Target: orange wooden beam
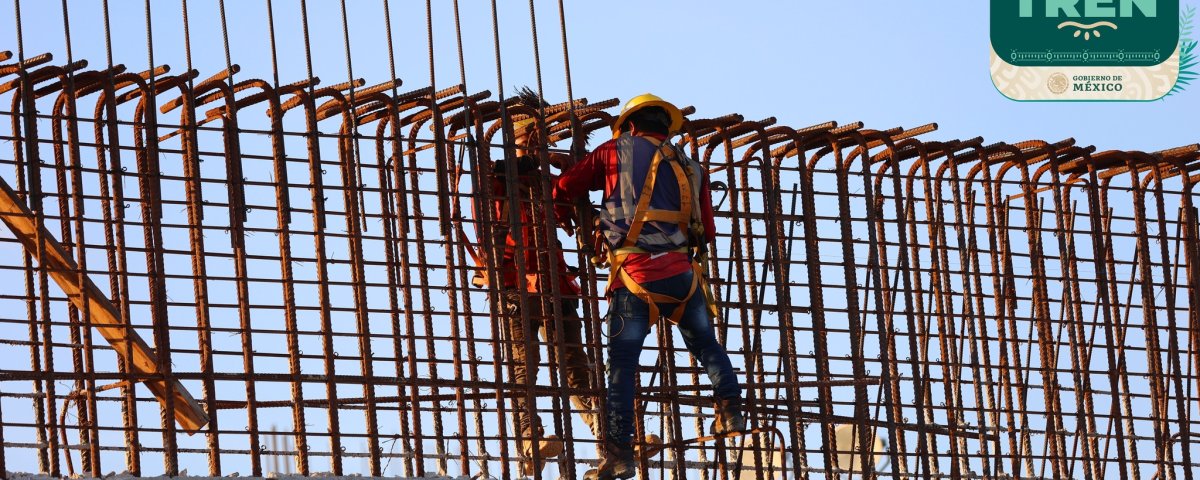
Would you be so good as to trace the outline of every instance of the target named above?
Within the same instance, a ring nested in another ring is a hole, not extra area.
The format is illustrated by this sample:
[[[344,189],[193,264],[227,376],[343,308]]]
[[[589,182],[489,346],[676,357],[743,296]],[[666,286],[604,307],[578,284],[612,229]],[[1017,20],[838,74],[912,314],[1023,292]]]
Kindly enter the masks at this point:
[[[110,344],[115,352],[123,357],[135,374],[156,377],[142,381],[165,408],[168,396],[173,396],[175,417],[180,426],[191,435],[209,423],[209,418],[183,385],[176,378],[166,378],[159,368],[159,361],[155,353],[141,337],[127,324],[122,321],[115,307],[89,278],[84,277],[81,285],[77,266],[64,247],[43,227],[40,231],[40,237],[44,245],[45,258],[38,258],[39,251],[37,247],[38,231],[33,215],[6,182],[0,177],[0,218],[66,294],[69,299],[80,311],[84,311],[84,301],[88,302],[89,322]]]

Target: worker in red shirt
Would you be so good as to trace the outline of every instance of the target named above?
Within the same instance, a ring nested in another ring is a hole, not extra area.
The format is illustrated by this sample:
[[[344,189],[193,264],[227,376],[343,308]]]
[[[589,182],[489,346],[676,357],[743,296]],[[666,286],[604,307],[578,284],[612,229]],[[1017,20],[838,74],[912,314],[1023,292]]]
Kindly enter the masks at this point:
[[[503,308],[503,327],[507,335],[515,385],[524,386],[531,378],[535,383],[540,360],[540,346],[527,350],[526,339],[539,333],[555,349],[553,302],[559,302],[563,343],[558,365],[565,370],[567,387],[575,391],[592,389],[594,372],[583,350],[582,327],[578,306],[581,291],[575,274],[568,270],[557,238],[546,238],[542,223],[546,218],[543,201],[542,176],[550,176],[553,185],[554,174],[543,172],[536,157],[541,141],[534,119],[525,119],[513,125],[517,159],[495,161],[492,179],[494,199],[491,205],[496,223],[492,233],[493,245],[503,245],[503,258],[498,262]],[[523,475],[532,475],[541,468],[532,464],[533,451],[531,439],[535,428],[539,433],[538,455],[542,460],[558,456],[563,450],[563,442],[556,434],[545,435],[538,415],[528,416],[526,397],[520,394],[516,398],[516,417],[519,430],[518,446],[527,460],[522,462]],[[570,396],[570,400],[593,432],[597,431],[593,397],[578,394]],[[508,185],[515,185],[520,219],[515,223],[510,217]],[[557,252],[558,297],[551,297],[551,252]],[[525,291],[529,322],[523,322],[521,312],[521,290]],[[514,162],[517,180],[508,183],[509,161]],[[513,235],[518,224],[523,244],[519,249]],[[559,166],[562,155],[551,155],[552,164]],[[524,278],[519,275],[518,262],[523,266]],[[535,370],[528,372],[527,359]],[[477,275],[477,284],[484,280]],[[526,91],[524,96],[536,95]]]
[[[680,130],[684,119],[678,108],[654,95],[644,94],[630,100],[612,126],[614,139],[604,143],[563,174],[556,183],[554,199],[564,205],[594,189],[604,191],[598,229],[608,253],[609,274],[607,429],[601,466],[584,476],[590,480],[626,479],[635,475],[634,449],[631,443],[634,432],[634,382],[644,339],[660,314],[678,326],[689,352],[703,365],[713,385],[716,407],[715,435],[746,429],[741,409],[741,389],[726,351],[716,340],[711,320],[716,316],[698,257],[706,254],[708,244],[716,240],[708,178],[701,166],[668,142],[669,135]],[[568,225],[571,219],[569,210],[561,210]]]

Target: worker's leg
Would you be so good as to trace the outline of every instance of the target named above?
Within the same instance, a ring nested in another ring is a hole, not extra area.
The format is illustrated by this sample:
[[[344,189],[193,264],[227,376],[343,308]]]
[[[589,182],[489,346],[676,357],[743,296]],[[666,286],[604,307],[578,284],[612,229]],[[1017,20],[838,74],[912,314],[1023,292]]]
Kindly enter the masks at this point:
[[[509,338],[512,343],[512,354],[514,375],[513,382],[522,387],[536,383],[538,366],[540,362],[539,347],[536,341],[536,331],[541,319],[537,298],[531,294],[527,299],[526,307],[529,308],[529,322],[522,321],[519,294],[513,290],[505,294]],[[563,449],[563,442],[556,435],[544,431],[537,413],[530,415],[527,410],[530,406],[536,409],[536,401],[532,403],[527,402],[527,395],[523,392],[516,397],[516,416],[519,430],[518,449],[526,458],[521,465],[521,475],[530,475],[540,470],[546,459],[559,455]],[[532,462],[535,448],[543,463]],[[540,439],[536,444],[532,440],[535,433]],[[527,340],[532,342],[532,348],[527,348],[526,344]]]
[[[523,323],[521,316],[519,293],[512,291],[504,292],[505,313],[504,318],[504,325],[509,336],[510,354],[513,370],[513,383],[522,390],[525,386],[536,382],[538,365],[540,361],[539,350],[535,338],[532,349],[526,349],[526,341],[530,333],[535,331],[532,327]],[[518,426],[522,437],[531,437],[534,428],[540,427],[540,421],[536,414],[532,416],[528,415],[526,397],[523,393],[516,396],[517,411],[515,413],[518,420]],[[533,312],[531,312],[530,324],[537,324]],[[530,295],[527,299],[528,303],[534,303],[537,299]],[[533,371],[529,372],[527,368],[527,361],[532,362]]]
[[[565,372],[567,385],[571,388],[583,390],[593,387],[593,370],[590,366],[583,347],[582,328],[582,322],[578,313],[578,300],[568,299],[561,302],[562,321],[561,319],[563,343],[561,365]],[[549,341],[555,341],[554,337],[547,331],[547,337]],[[547,322],[547,326],[553,327],[552,322]]]
[[[578,299],[563,299],[561,305],[562,318],[561,322],[563,343],[561,352],[555,348],[554,353],[560,356],[558,364],[565,374],[567,386],[571,389],[570,402],[593,433],[598,435],[599,429],[596,410],[596,396],[585,391],[594,387],[595,371],[584,351],[582,322],[578,313]],[[548,340],[557,340],[550,329],[545,334]],[[553,322],[545,322],[547,327],[554,327]]]
[[[741,389],[727,352],[717,341],[703,292],[697,291],[686,305],[678,326],[680,332],[689,351],[704,368],[714,387],[714,397],[718,399],[737,399],[741,397]],[[690,287],[693,273],[689,271],[673,278],[678,279],[677,284]],[[677,299],[687,294],[685,289],[682,294],[675,292],[663,292],[669,295],[678,295]]]
[[[742,410],[741,389],[726,351],[717,341],[703,292],[697,291],[686,304],[678,307],[685,309],[681,316],[678,327],[688,349],[695,358],[701,363],[714,387],[715,417],[711,433],[718,434],[745,430],[746,426]],[[688,272],[673,278],[679,279],[675,287],[685,285],[690,288],[694,273]],[[687,294],[668,293],[679,298]]]
[[[613,292],[610,301],[608,320],[609,344],[608,348],[607,435],[609,441],[621,446],[629,446],[635,431],[634,392],[637,369],[644,340],[649,330],[648,305],[627,290],[622,288]]]

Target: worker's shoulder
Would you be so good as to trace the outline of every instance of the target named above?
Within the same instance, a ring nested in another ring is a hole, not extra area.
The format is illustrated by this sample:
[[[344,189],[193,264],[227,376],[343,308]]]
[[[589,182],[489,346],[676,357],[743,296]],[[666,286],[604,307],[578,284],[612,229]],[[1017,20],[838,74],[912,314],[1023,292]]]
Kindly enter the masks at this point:
[[[614,151],[617,147],[617,139],[612,139],[607,141],[606,141],[593,149],[591,153],[596,153],[604,151]]]

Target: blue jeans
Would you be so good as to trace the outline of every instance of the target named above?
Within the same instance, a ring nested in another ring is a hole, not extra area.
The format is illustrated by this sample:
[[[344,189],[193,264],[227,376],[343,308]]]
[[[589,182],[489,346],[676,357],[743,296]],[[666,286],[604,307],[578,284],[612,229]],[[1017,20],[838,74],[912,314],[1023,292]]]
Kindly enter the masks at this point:
[[[643,342],[649,331],[649,305],[625,288],[612,291],[608,317],[608,347],[607,436],[610,441],[624,445],[629,444],[635,432],[634,421],[634,386]],[[716,340],[703,292],[698,290],[687,303],[678,327],[687,348],[703,367],[714,387],[714,397],[721,399],[741,398],[741,389],[726,351]],[[689,271],[676,276],[642,284],[649,291],[678,298],[684,297],[690,288],[694,273]],[[660,314],[670,317],[678,304],[659,304]],[[670,325],[665,319],[659,319],[660,323]]]

